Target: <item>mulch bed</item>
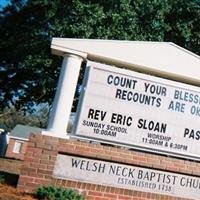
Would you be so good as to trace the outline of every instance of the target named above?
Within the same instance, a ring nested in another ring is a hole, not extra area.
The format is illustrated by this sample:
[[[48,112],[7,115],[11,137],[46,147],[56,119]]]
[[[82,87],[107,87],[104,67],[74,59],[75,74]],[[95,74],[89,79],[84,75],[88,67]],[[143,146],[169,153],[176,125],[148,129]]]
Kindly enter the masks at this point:
[[[3,184],[0,184],[0,200],[37,200],[31,196],[20,192],[15,188],[14,187]]]

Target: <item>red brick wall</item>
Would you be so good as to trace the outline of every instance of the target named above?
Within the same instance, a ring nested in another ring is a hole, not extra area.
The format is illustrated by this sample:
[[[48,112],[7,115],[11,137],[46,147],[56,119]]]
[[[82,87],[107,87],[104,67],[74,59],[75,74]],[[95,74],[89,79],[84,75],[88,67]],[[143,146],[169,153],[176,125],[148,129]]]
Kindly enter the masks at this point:
[[[178,198],[156,194],[133,191],[130,190],[83,183],[75,181],[70,181],[57,179],[53,179],[52,176],[54,166],[58,152],[62,152],[67,154],[81,156],[87,156],[88,158],[101,159],[112,162],[112,161],[137,166],[148,167],[155,169],[178,173],[191,174],[200,176],[200,163],[173,158],[135,151],[131,151],[127,149],[100,145],[101,144],[93,144],[85,142],[61,139],[53,137],[41,135],[31,135],[30,139],[24,159],[24,163],[21,169],[21,175],[18,184],[19,189],[26,192],[34,192],[38,186],[51,184],[60,185],[70,188],[74,188],[83,193],[87,200],[147,200],[152,199],[167,200],[184,199],[182,198]]]
[[[5,157],[18,159],[22,160],[24,159],[24,155],[26,151],[27,145],[28,142],[26,141],[24,141],[16,139],[10,138],[8,148],[7,148]],[[23,143],[21,150],[21,152],[19,153],[14,153],[13,150],[15,143],[15,141],[18,141]]]

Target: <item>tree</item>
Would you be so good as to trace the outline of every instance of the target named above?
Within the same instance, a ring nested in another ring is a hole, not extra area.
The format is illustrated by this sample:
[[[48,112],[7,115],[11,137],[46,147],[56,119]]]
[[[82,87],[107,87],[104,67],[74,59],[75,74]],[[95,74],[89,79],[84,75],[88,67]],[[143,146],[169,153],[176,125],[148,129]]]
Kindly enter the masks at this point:
[[[46,128],[48,113],[48,109],[47,107],[44,107],[37,109],[37,112],[31,114],[27,112],[24,112],[20,110],[17,110],[14,108],[5,109],[1,115],[0,113],[0,125],[3,125],[3,127],[6,131],[10,131],[18,124],[33,126],[37,127]]]
[[[179,0],[175,1],[171,0],[121,0],[117,1],[113,0],[54,0],[50,1],[46,0],[12,0],[10,5],[3,9],[0,14],[0,111],[12,105],[17,109],[29,110],[35,105],[48,102],[50,105],[53,98],[61,64],[61,59],[50,54],[50,45],[52,37],[81,38],[92,38],[109,39],[132,40],[163,41],[171,41],[200,55],[200,32],[199,28],[200,14],[200,0]]]
[[[200,55],[200,30],[199,26],[200,14],[200,1],[198,0],[182,0],[174,1],[172,0],[172,5],[169,13],[167,13],[166,18],[166,23],[167,23],[169,27],[168,31],[166,31],[165,36],[165,40],[170,41],[172,41],[187,49],[192,51],[197,54]]]

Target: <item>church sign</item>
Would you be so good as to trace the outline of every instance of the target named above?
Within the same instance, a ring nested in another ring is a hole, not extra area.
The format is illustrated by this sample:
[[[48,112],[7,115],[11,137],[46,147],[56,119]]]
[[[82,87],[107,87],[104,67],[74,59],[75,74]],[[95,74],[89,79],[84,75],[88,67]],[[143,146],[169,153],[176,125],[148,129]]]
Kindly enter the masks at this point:
[[[54,178],[63,179],[77,181],[88,183],[108,186],[127,189],[161,194],[192,199],[200,199],[200,178],[196,177],[162,171],[133,166],[110,162],[85,158],[66,155],[58,154],[53,174]]]
[[[85,89],[79,109],[79,113],[76,124],[75,133],[78,136],[90,138],[128,146],[149,151],[188,157],[199,158],[200,154],[199,141],[200,143],[200,129],[199,125],[200,119],[200,92],[198,87],[189,85],[182,83],[127,70],[96,63],[89,61],[85,81]]]

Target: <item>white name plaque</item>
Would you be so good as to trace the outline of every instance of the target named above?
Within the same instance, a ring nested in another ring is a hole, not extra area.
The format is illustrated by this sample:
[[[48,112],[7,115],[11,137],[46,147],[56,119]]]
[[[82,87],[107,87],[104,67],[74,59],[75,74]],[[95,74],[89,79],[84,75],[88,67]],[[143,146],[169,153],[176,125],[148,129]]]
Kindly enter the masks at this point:
[[[166,172],[158,170],[154,170],[127,165],[109,162],[78,157],[58,154],[53,174],[53,176],[56,178],[77,181],[95,184],[121,188],[146,192],[156,193],[160,194],[186,198],[191,199],[200,199],[200,178],[173,173]]]
[[[187,156],[199,159],[200,157],[200,91],[198,87],[160,78],[100,64],[96,63],[90,62],[88,71],[86,75],[87,82],[79,114],[75,131],[76,135],[91,138],[127,145],[133,147],[161,153],[174,154],[180,156]]]

